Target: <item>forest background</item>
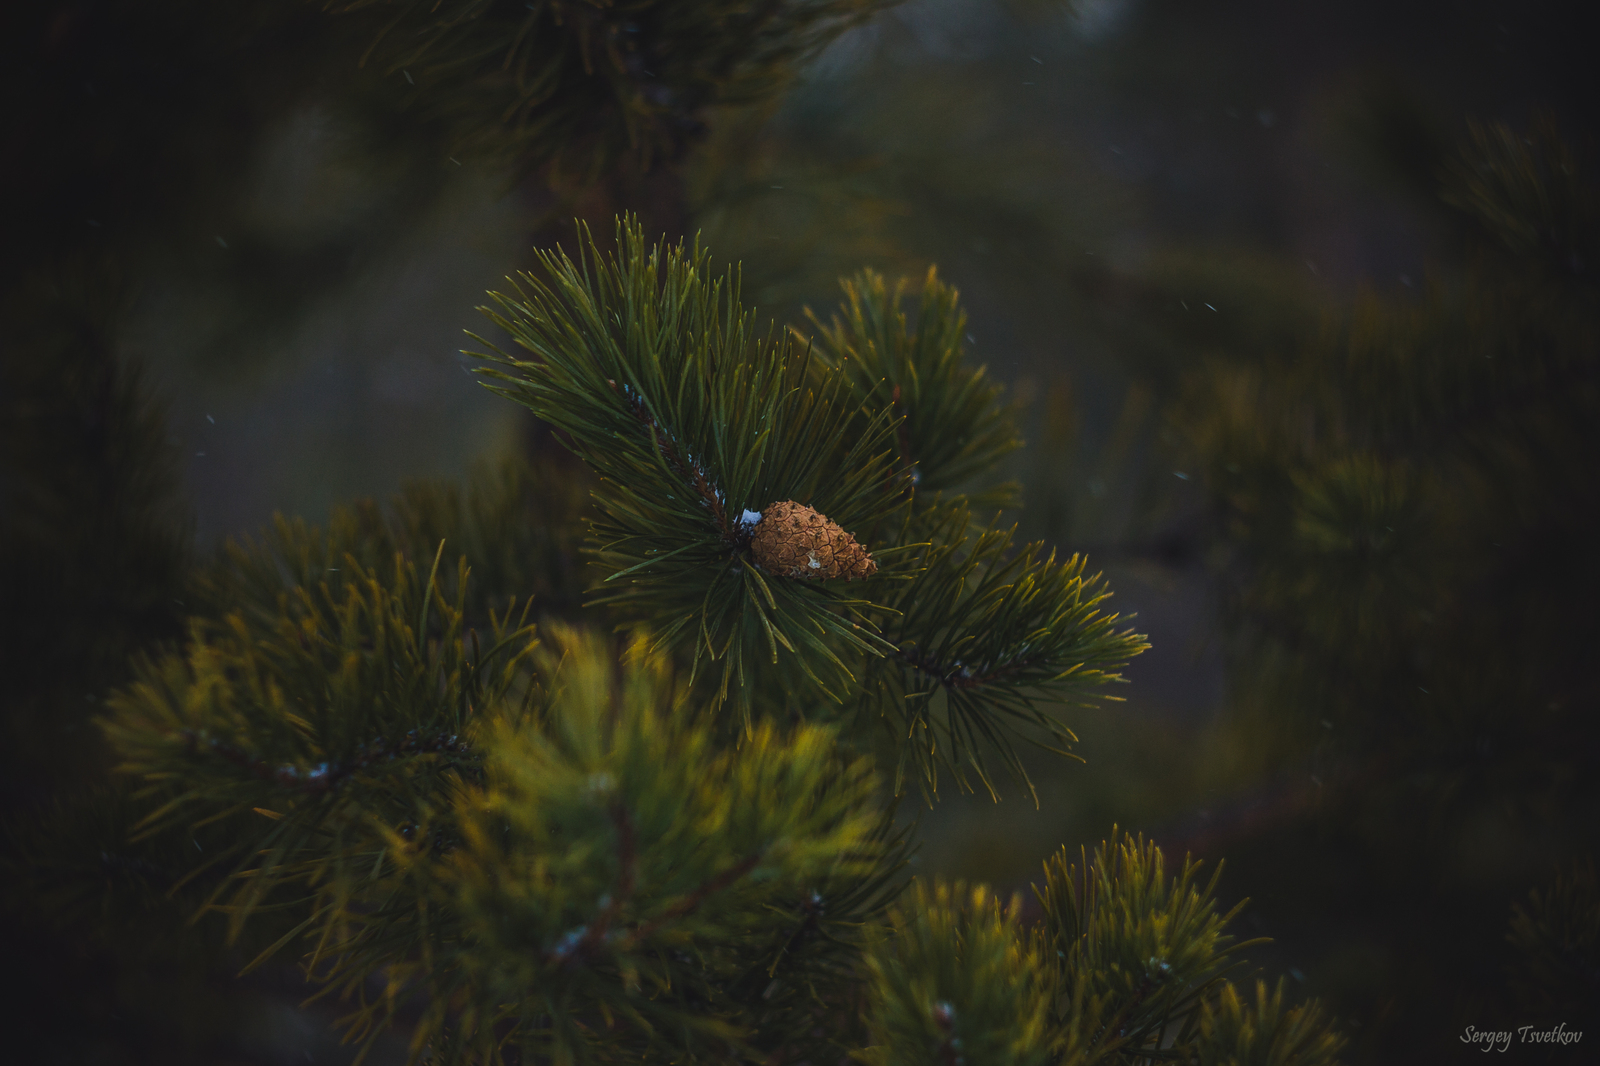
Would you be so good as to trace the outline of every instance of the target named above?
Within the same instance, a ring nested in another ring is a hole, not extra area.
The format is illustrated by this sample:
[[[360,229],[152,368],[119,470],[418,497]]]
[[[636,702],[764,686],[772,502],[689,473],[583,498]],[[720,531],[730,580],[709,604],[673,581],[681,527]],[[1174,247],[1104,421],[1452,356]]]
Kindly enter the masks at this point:
[[[1491,985],[1508,964],[1503,942],[1512,907],[1572,856],[1515,839],[1509,822],[1477,821],[1448,845],[1452,874],[1485,886],[1454,912],[1417,883],[1413,910],[1395,910],[1396,895],[1357,830],[1318,807],[1327,756],[1313,744],[1267,739],[1242,709],[1226,621],[1231,592],[1212,546],[1211,511],[1176,404],[1185,372],[1220,349],[1297,343],[1371,294],[1417,305],[1461,257],[1459,228],[1427,183],[1431,163],[1470,139],[1469,121],[1532,129],[1545,116],[1583,155],[1596,116],[1595,71],[1566,5],[1177,3],[1172,0],[1085,0],[1079,4],[913,0],[884,11],[831,45],[772,107],[714,112],[683,155],[646,184],[557,197],[536,181],[516,181],[490,156],[409,156],[331,98],[240,115],[229,145],[190,144],[201,166],[212,146],[247,160],[242,179],[199,196],[183,232],[148,246],[134,304],[118,319],[116,347],[163,405],[201,553],[282,513],[319,521],[358,496],[388,497],[414,477],[462,478],[500,453],[542,447],[521,413],[476,385],[459,350],[484,291],[532,262],[534,246],[571,238],[570,217],[635,207],[659,233],[700,235],[718,260],[743,263],[746,299],[781,321],[804,325],[807,306],[825,315],[837,300],[837,278],[865,266],[918,280],[931,264],[963,293],[970,349],[1022,403],[1027,446],[1011,464],[1027,495],[1014,517],[1026,537],[1089,554],[1154,647],[1130,668],[1125,701],[1078,713],[1085,763],[1040,775],[1038,809],[1021,796],[950,795],[924,817],[918,872],[1024,887],[1044,853],[1101,840],[1115,825],[1148,833],[1170,853],[1229,859],[1223,892],[1252,897],[1245,932],[1274,938],[1251,958],[1328,1002],[1354,1040],[1350,1060],[1441,1061],[1461,1053],[1456,1014],[1430,1011],[1426,982],[1468,969]],[[249,987],[230,1062],[337,1061],[323,1018],[265,979]],[[1437,936],[1407,934],[1423,913]],[[27,160],[7,159],[14,191]],[[86,99],[116,90],[85,80]]]

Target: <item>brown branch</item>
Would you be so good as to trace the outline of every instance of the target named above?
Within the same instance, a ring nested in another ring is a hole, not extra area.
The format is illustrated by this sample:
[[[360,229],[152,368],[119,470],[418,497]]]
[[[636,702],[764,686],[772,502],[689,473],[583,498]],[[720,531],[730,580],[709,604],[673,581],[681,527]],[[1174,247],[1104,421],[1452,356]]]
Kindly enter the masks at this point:
[[[607,930],[626,902],[630,899],[634,889],[636,873],[636,843],[633,825],[624,804],[618,801],[609,810],[617,832],[619,872],[617,885],[613,896],[592,927],[589,936],[596,946],[603,942]]]
[[[807,936],[815,932],[825,909],[822,897],[814,891],[799,906],[803,916],[799,925],[786,941],[768,971],[769,978],[774,977],[778,966]]]
[[[735,987],[732,997],[754,1008],[761,1001],[768,1000],[779,985],[776,975],[780,966],[803,941],[816,935],[826,906],[821,895],[814,890],[798,904],[800,920],[773,957],[771,965],[764,967],[758,964],[752,967]],[[773,1053],[777,1058],[767,1060],[768,1066],[781,1061],[786,1051],[780,1048]]]
[[[752,855],[720,874],[703,883],[652,921],[636,929],[629,938],[630,944],[638,944],[670,922],[692,913],[709,897],[727,887],[750,872],[760,860],[760,855]]]
[[[324,762],[309,769],[290,764],[273,764],[234,745],[191,731],[183,732],[191,752],[204,748],[262,780],[312,796],[319,796],[336,790],[352,776],[381,763],[390,762],[407,755],[428,754],[465,754],[470,750],[454,733],[420,737],[413,729],[398,741],[383,739],[372,741],[358,749],[354,757],[345,762]]]
[[[636,840],[633,826],[625,808],[619,801],[609,809],[618,834],[619,877],[615,891],[593,923],[568,932],[548,954],[559,962],[566,963],[579,958],[587,960],[596,958],[608,939],[608,933],[634,891],[636,874]],[[667,923],[692,913],[709,897],[745,875],[758,863],[760,855],[752,855],[729,869],[705,882],[654,920],[633,929],[622,941],[622,950],[633,949]]]
[[[1110,1050],[1119,1046],[1127,1037],[1125,1019],[1141,1005],[1153,982],[1147,972],[1137,987],[1131,1001],[1123,1006],[1110,1021],[1101,1025],[1092,1040],[1091,1045],[1098,1044],[1108,1030],[1115,1029],[1114,1040],[1104,1050]]]
[[[611,805],[609,812],[616,830],[619,870],[617,884],[595,921],[576,934],[570,933],[549,953],[559,961],[567,964],[578,957],[587,960],[597,957],[605,942],[611,926],[631,897],[635,887],[637,854],[635,831],[625,805],[619,801]]]
[[[935,1006],[933,1014],[934,1020],[943,1037],[938,1049],[941,1061],[946,1066],[960,1066],[963,1060],[958,1051],[957,1038],[954,1033],[954,1011],[950,1004],[941,1002]]]
[[[737,545],[741,537],[729,523],[721,496],[711,485],[699,463],[695,461],[686,461],[678,451],[673,435],[660,427],[657,421],[648,411],[641,396],[630,387],[619,387],[614,380],[607,379],[611,388],[623,395],[636,419],[648,429],[653,445],[660,449],[677,472],[692,483],[696,491],[712,511],[724,540]]]
[[[964,665],[946,667],[931,656],[920,653],[914,644],[907,648],[898,649],[897,655],[900,660],[949,689],[969,690],[1001,682],[1035,664],[1035,659],[1021,659],[994,668],[985,673],[976,673]]]

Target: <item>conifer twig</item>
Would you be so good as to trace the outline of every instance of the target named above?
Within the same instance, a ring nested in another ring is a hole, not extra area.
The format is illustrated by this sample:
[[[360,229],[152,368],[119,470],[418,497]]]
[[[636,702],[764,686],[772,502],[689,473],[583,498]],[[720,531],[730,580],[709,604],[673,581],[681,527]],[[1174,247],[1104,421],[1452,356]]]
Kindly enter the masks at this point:
[[[693,913],[708,898],[746,875],[759,863],[761,855],[750,855],[735,865],[698,886],[682,899],[653,920],[640,926],[630,935],[628,942],[630,946],[643,942],[669,922]]]
[[[606,382],[625,397],[635,418],[649,430],[652,444],[660,449],[677,472],[692,482],[696,491],[712,511],[724,540],[731,544],[740,544],[740,537],[728,522],[721,494],[711,486],[699,461],[686,461],[677,449],[674,435],[662,428],[646,408],[642,399],[635,390],[625,386],[619,387],[613,379]]]
[[[419,737],[416,730],[409,731],[401,741],[376,740],[362,746],[353,759],[342,763],[324,762],[308,770],[289,763],[275,765],[236,746],[186,729],[183,734],[191,753],[202,746],[260,779],[313,796],[335,791],[353,775],[379,763],[390,762],[405,755],[420,754],[466,754],[469,750],[456,734],[440,734],[430,737]]]
[[[1000,682],[1035,664],[1035,659],[1020,659],[994,668],[983,674],[974,674],[972,669],[958,661],[953,667],[946,668],[930,656],[919,653],[913,643],[909,648],[899,649],[898,656],[901,660],[947,688],[970,690]]]
[[[592,957],[605,942],[611,925],[633,893],[635,887],[637,854],[634,827],[625,805],[619,802],[612,805],[609,812],[616,830],[619,871],[617,884],[614,893],[610,895],[596,920],[584,930],[581,936],[565,941],[551,953],[564,963],[578,956]]]

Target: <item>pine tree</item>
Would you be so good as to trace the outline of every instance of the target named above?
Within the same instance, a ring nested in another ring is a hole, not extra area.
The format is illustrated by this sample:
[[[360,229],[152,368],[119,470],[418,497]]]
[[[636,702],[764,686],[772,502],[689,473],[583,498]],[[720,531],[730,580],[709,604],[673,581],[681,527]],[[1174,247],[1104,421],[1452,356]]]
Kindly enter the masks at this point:
[[[904,893],[908,838],[884,804],[910,775],[931,802],[943,771],[960,786],[994,786],[990,749],[1027,782],[1013,740],[1031,738],[1066,753],[1072,740],[1059,709],[1097,692],[1143,644],[1101,608],[1107,592],[1076,557],[1061,563],[972,518],[970,498],[945,486],[982,472],[1015,443],[996,389],[960,360],[956,295],[930,276],[914,326],[877,278],[847,283],[846,311],[809,351],[783,332],[758,333],[738,300],[736,272],[715,277],[704,252],[654,245],[628,224],[612,260],[590,243],[578,261],[547,254],[548,283],[526,274],[492,314],[529,354],[488,353],[490,381],[549,420],[598,475],[587,541],[597,608],[627,634],[623,648],[589,629],[528,625],[529,600],[472,593],[471,562],[454,540],[520,556],[503,498],[465,507],[414,494],[387,516],[342,517],[326,532],[287,522],[265,543],[231,550],[199,582],[210,611],[192,616],[185,645],[142,662],[103,723],[135,788],[127,869],[151,870],[192,840],[197,854],[165,878],[196,915],[226,914],[229,938],[259,946],[256,963],[297,948],[313,983],[353,1001],[348,1033],[370,1042],[398,1021],[409,1028],[413,1055],[435,1061],[561,1061],[640,1056],[829,1061],[852,1054],[913,1061],[966,1054],[1009,1061],[1141,1061],[1157,1052],[1220,1062],[1243,1052],[1285,1062],[1330,1062],[1338,1043],[1312,1008],[1240,1001],[1223,979],[1237,945],[1191,864],[1169,880],[1161,853],[1137,840],[1109,842],[1091,862],[1046,868],[1044,925],[1029,931],[984,892],[941,886]],[[874,767],[886,753],[898,765],[891,790]]]
[[[398,1031],[416,1062],[733,1061],[1331,1063],[1341,1042],[1317,1007],[1228,982],[1243,947],[1191,861],[1172,875],[1154,845],[1118,834],[1074,865],[1064,852],[1045,865],[1036,927],[984,888],[907,882],[912,831],[895,818],[902,793],[936,802],[941,783],[998,793],[1002,768],[1028,789],[1019,741],[1071,757],[1070,707],[1099,696],[1144,642],[1105,608],[1109,592],[1080,555],[1063,559],[987,517],[1011,492],[992,472],[1020,441],[1000,389],[964,359],[957,294],[930,272],[913,316],[896,288],[869,272],[847,282],[839,314],[804,331],[765,326],[701,247],[650,242],[635,218],[604,248],[583,230],[576,258],[548,251],[487,309],[514,347],[481,342],[485,382],[544,421],[590,473],[535,456],[486,472],[468,488],[416,487],[389,506],[353,505],[321,529],[293,520],[194,565],[162,498],[159,419],[92,330],[42,338],[24,328],[50,321],[25,291],[7,306],[7,371],[27,396],[96,405],[108,436],[84,461],[127,496],[72,498],[45,466],[8,484],[8,544],[45,544],[86,510],[106,516],[82,543],[57,545],[65,563],[125,547],[134,560],[103,577],[127,609],[89,618],[93,652],[83,673],[46,656],[7,702],[14,729],[54,714],[75,687],[110,693],[96,722],[118,765],[113,786],[42,773],[10,826],[8,901],[24,922],[48,918],[130,969],[141,959],[298,960],[314,995],[343,1003],[342,1032],[366,1055]],[[682,152],[706,103],[770,95],[790,66],[871,4],[778,4],[747,20],[744,5],[535,6],[342,4],[342,14],[396,10],[367,54],[423,86],[411,104],[434,142],[510,152],[527,169],[579,167],[584,179]],[[78,309],[105,305],[100,274],[26,231],[7,269],[59,298],[71,279],[90,279]],[[41,408],[18,406],[16,451],[44,452]],[[82,350],[86,381],[50,376],[40,353]],[[169,218],[136,196],[147,217],[121,221],[120,248]],[[265,7],[290,36],[322,23]],[[9,572],[7,598],[51,599]]]
[[[1459,145],[1400,107],[1368,117],[1375,152],[1439,227],[1446,251],[1424,291],[1362,292],[1349,308],[1330,309],[1313,325],[1293,301],[1261,285],[1215,298],[1225,313],[1194,322],[1176,311],[1185,286],[1154,278],[1140,295],[1150,319],[1182,322],[1154,344],[1182,358],[1154,388],[1164,393],[1170,457],[1205,493],[1194,540],[1219,577],[1231,704],[1211,740],[1237,762],[1232,773],[1273,783],[1271,815],[1225,829],[1221,843],[1259,885],[1278,884],[1277,929],[1288,929],[1337,1010],[1370,1019],[1359,1036],[1361,1052],[1407,1062],[1437,1054],[1439,1034],[1527,1025],[1583,1030],[1594,1019],[1596,954],[1594,685],[1585,661],[1596,576],[1588,544],[1600,506],[1596,499],[1596,193],[1582,156],[1547,119],[1519,132],[1503,124],[1472,125]],[[1572,1047],[1523,1049],[1571,1062]],[[1206,291],[1228,294],[1226,276],[1216,270]]]

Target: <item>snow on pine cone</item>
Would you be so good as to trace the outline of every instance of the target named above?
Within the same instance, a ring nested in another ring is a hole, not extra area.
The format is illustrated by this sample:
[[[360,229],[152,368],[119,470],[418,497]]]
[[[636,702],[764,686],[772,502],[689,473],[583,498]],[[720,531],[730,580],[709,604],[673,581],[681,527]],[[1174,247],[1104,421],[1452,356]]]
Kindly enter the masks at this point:
[[[852,580],[870,577],[877,571],[876,563],[848,532],[812,508],[790,501],[782,501],[768,506],[752,532],[750,545],[756,562],[768,571],[792,578],[818,580],[842,577]]]

